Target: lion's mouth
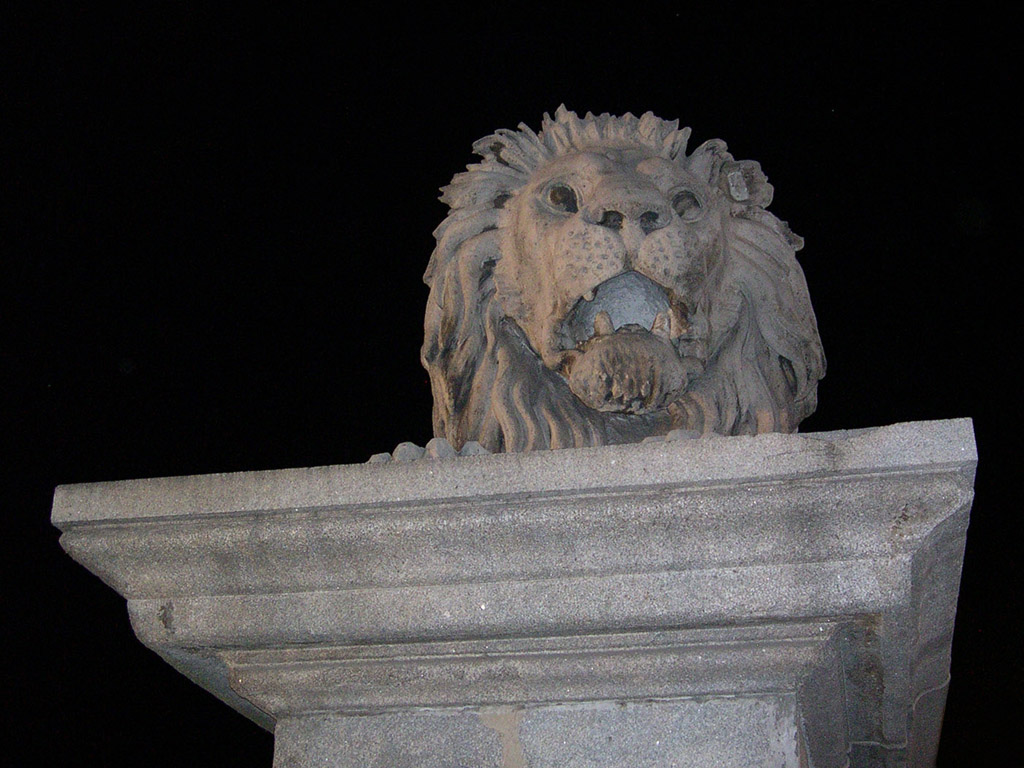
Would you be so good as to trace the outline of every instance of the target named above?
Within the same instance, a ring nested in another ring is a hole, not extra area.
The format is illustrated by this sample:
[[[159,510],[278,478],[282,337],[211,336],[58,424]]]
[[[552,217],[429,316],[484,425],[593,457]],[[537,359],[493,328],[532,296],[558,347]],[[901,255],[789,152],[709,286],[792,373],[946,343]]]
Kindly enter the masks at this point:
[[[636,271],[629,271],[607,280],[580,297],[563,320],[560,335],[564,349],[580,348],[596,336],[606,335],[622,329],[641,329],[649,331],[676,347],[678,352],[684,353],[680,346],[693,339],[694,329],[689,318],[689,309],[684,302],[667,289]]]
[[[679,396],[704,369],[702,349],[685,303],[671,291],[635,271],[630,271],[605,281],[578,299],[562,322],[558,334],[561,346],[554,368],[564,377],[570,389],[582,403],[598,411],[643,414],[662,409]]]

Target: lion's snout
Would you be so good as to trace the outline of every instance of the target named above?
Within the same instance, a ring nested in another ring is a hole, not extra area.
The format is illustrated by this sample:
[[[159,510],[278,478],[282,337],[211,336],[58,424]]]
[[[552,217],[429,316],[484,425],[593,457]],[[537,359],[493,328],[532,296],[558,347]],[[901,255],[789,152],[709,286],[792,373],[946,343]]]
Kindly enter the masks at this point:
[[[620,231],[628,222],[637,225],[645,235],[664,227],[671,221],[672,211],[662,193],[652,184],[634,176],[616,175],[604,179],[598,187],[593,197],[583,210],[583,217],[586,222]]]

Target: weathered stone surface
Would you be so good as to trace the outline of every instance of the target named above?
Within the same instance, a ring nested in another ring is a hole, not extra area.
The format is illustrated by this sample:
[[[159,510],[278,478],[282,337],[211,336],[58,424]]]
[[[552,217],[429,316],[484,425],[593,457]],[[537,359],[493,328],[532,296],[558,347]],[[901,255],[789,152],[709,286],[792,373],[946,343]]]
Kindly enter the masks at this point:
[[[398,445],[393,453],[393,460],[400,462],[413,461],[424,457],[425,449],[410,442],[403,442]]]
[[[748,768],[752,766],[798,766],[798,738],[794,697],[735,697],[665,702],[631,702],[578,705],[526,710],[519,727],[519,735],[523,744],[524,766],[543,768],[582,765],[604,768],[661,768],[674,765],[680,768]],[[725,730],[722,723],[731,723],[733,727]]]
[[[448,441],[442,437],[434,437],[425,445],[424,454],[427,458],[450,458],[459,455],[458,453]]]
[[[968,419],[832,433],[678,440],[595,448],[64,486],[56,491],[53,516],[67,551],[125,596],[138,637],[180,670],[277,734],[277,765],[503,766],[602,765],[658,765],[845,765],[848,752],[853,765],[928,765],[935,752],[948,678],[950,644],[976,458]]]
[[[454,177],[441,198],[452,210],[435,233],[438,242],[424,277],[430,290],[421,358],[430,375],[434,398],[434,432],[456,447],[475,440],[493,452],[637,442],[676,429],[725,434],[791,432],[815,409],[817,381],[824,375],[825,362],[803,274],[794,254],[804,243],[768,210],[773,190],[756,161],[735,161],[720,140],[710,140],[686,155],[690,129],[654,116],[577,115],[563,108],[544,118],[539,135],[522,124],[517,131],[500,130],[473,145],[483,160]]]
[[[749,768],[753,766],[799,766],[799,733],[793,696],[757,696],[646,702],[609,702],[517,708],[489,707],[473,710],[390,713],[369,717],[306,716],[282,721],[278,726],[274,768],[321,765],[343,768],[414,766],[418,768],[561,768],[585,766],[589,768]]]
[[[404,765],[422,768],[451,768],[458,765],[467,768],[501,768],[503,751],[500,733],[486,725],[475,713],[430,712],[387,713],[371,717],[343,717],[319,715],[285,719],[278,724],[275,740],[274,768],[304,768],[308,766],[329,766],[333,768],[399,768]]]

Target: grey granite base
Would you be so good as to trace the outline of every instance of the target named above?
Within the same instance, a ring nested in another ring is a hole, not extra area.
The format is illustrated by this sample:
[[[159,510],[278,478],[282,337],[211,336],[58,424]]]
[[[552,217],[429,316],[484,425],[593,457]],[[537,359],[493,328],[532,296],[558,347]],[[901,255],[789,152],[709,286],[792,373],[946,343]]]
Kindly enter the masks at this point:
[[[948,677],[950,647],[976,457],[969,420],[904,424],[854,432],[707,439],[572,450],[65,486],[56,491],[53,518],[68,552],[125,596],[139,638],[190,678],[277,734],[275,766],[705,766],[927,766],[934,762]]]
[[[790,696],[762,696],[754,697],[724,697],[648,702],[607,702],[515,708],[496,707],[459,711],[416,711],[353,717],[314,715],[280,721],[276,730],[275,768],[322,765],[344,768],[391,768],[395,766],[490,768],[737,768],[801,765],[795,700]]]

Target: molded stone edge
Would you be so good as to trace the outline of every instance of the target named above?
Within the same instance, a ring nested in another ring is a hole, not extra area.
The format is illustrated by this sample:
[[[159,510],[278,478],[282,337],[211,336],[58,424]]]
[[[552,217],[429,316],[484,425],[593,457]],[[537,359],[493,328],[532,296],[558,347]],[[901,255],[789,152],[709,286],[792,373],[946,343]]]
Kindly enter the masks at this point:
[[[425,460],[405,463],[344,465],[63,485],[56,487],[51,520],[62,531],[77,523],[286,510],[310,510],[348,506],[398,504],[419,501],[465,499],[620,488],[625,489],[667,484],[698,486],[747,481],[768,476],[779,479],[942,466],[971,467],[978,461],[971,419],[900,423],[885,427],[831,432],[728,437]]]
[[[970,420],[962,419],[848,432],[708,439],[519,454],[61,486],[55,494],[53,517],[68,552],[127,598],[133,626],[141,640],[187,676],[266,728],[310,716],[574,702],[736,695],[789,697],[796,702],[804,741],[819,766],[841,766],[849,749],[857,764],[900,754],[916,766],[937,748],[962,559],[977,460]]]

